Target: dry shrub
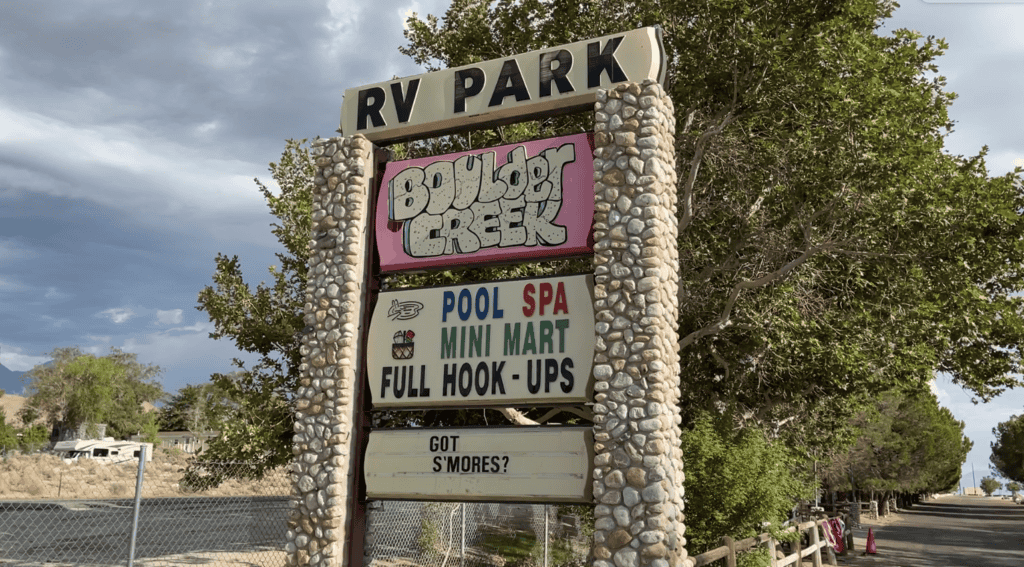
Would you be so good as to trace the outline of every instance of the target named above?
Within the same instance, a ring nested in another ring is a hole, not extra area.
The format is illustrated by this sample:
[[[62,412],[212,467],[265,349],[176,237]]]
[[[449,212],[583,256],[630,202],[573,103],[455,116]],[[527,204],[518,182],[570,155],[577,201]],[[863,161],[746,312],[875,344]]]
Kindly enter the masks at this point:
[[[127,498],[134,496],[138,463],[133,461],[115,464],[85,459],[66,464],[54,454],[40,454],[14,456],[0,461],[0,500],[17,500],[57,499],[61,500]],[[216,487],[198,492],[184,490],[180,484],[191,457],[178,451],[158,449],[154,453],[152,461],[146,463],[142,497],[147,498],[241,496],[286,496],[290,494],[291,481],[288,473],[282,469],[271,471],[262,480],[242,480],[229,478]]]

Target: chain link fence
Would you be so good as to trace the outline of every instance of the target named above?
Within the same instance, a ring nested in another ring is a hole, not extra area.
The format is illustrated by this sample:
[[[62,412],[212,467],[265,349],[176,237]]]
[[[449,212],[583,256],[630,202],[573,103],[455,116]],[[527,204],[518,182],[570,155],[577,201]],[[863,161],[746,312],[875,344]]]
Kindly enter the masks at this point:
[[[550,505],[456,503],[435,503],[400,501],[374,502],[369,506],[365,552],[372,567],[401,566],[442,567],[574,567],[585,564],[590,545],[589,507],[566,507]]]
[[[213,566],[283,566],[286,562],[284,549],[291,488],[290,475],[283,469],[272,471],[259,480],[237,480],[251,475],[252,469],[247,463],[215,463],[191,467],[185,454],[157,449],[152,461],[145,462],[134,542],[134,566],[156,567],[198,564]],[[132,549],[138,460],[109,464],[86,458],[68,462],[50,454],[11,456],[0,461],[0,565],[35,567],[127,565]]]
[[[272,471],[259,480],[239,480],[253,475],[247,463],[209,463],[199,468],[179,451],[158,449],[143,469],[134,544],[134,565],[142,567],[167,567],[184,565],[271,567],[286,566],[285,542],[292,481],[286,467]],[[48,453],[0,458],[0,565],[6,567],[125,566],[132,552],[138,462],[106,463],[84,458],[70,463]],[[374,501],[368,508],[366,550],[368,564],[377,567],[402,566],[439,567],[576,567],[584,564],[590,545],[591,508],[544,505]]]

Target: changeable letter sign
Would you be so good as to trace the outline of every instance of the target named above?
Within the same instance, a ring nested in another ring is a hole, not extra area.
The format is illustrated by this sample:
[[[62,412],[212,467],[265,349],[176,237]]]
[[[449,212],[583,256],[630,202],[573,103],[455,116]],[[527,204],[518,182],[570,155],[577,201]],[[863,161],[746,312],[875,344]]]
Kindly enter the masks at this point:
[[[578,503],[590,503],[592,499],[591,463],[593,442],[591,428],[544,427],[540,428],[467,429],[416,429],[375,431],[370,434],[366,453],[365,474],[368,498],[464,501]]]
[[[458,407],[582,403],[590,399],[592,362],[595,343],[595,321],[593,313],[592,275],[576,275],[386,292],[381,292],[369,327],[367,363],[371,398],[375,408]]]

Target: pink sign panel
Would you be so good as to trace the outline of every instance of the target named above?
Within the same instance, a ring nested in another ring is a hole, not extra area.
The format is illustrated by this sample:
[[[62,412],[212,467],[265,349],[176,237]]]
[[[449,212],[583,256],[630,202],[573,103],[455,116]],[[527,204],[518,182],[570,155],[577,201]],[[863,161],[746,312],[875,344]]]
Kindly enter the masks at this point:
[[[577,134],[568,136],[437,156],[387,163],[378,195],[375,229],[381,268],[383,272],[529,260],[577,255],[592,252],[591,229],[594,211],[593,146],[591,134]]]

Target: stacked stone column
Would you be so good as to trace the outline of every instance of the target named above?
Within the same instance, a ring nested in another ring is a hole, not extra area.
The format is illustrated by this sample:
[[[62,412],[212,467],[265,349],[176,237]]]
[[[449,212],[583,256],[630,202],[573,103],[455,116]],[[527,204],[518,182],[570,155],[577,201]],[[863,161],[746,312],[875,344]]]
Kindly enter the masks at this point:
[[[360,356],[360,328],[364,307],[361,286],[365,279],[369,255],[369,183],[373,175],[372,146],[363,136],[318,140],[312,148],[317,170],[313,195],[311,253],[304,309],[307,328],[301,347],[300,385],[296,398],[293,496],[287,535],[288,565],[339,566],[345,564],[347,515],[356,496],[357,478],[350,472],[349,459],[359,450],[353,446],[354,406]]]
[[[597,340],[595,359],[595,425],[594,494],[595,498],[594,567],[674,567],[686,562],[683,515],[683,476],[680,444],[678,326],[678,261],[674,141],[675,127],[672,103],[658,83],[649,80],[642,84],[624,84],[598,94],[595,110],[595,305]]]

